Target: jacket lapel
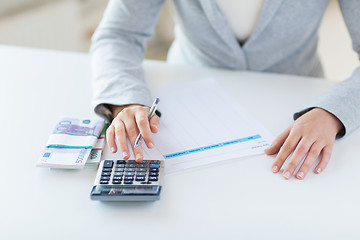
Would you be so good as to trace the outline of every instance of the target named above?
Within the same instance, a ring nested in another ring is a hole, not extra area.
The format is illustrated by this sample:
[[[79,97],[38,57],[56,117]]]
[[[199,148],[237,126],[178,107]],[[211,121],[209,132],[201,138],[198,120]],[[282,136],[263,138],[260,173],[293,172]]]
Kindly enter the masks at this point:
[[[283,0],[265,0],[262,11],[261,12],[259,16],[256,24],[254,30],[248,40],[244,43],[244,48],[246,48],[246,45],[250,43],[259,36],[261,35],[261,34],[269,23],[281,4]]]
[[[204,10],[206,16],[214,29],[231,48],[235,53],[239,54],[243,54],[235,35],[231,29],[225,17],[222,13],[217,4],[215,0],[199,0]],[[244,47],[250,42],[257,37],[263,32],[265,28],[271,20],[278,8],[281,4],[283,0],[265,0],[262,10],[255,26],[254,30],[249,39],[245,42]]]

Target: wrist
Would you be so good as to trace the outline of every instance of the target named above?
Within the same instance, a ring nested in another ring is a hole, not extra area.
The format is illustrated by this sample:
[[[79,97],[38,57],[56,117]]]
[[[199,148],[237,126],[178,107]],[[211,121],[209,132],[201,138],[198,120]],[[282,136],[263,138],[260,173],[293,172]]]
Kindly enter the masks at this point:
[[[314,108],[313,110],[319,111],[320,112],[326,116],[335,128],[336,129],[336,133],[338,133],[345,128],[344,127],[344,126],[340,120],[333,114],[324,109],[320,108]]]
[[[135,106],[140,106],[142,105],[134,104],[130,104],[128,105],[110,105],[110,109],[114,117],[114,118],[124,109],[128,107]]]

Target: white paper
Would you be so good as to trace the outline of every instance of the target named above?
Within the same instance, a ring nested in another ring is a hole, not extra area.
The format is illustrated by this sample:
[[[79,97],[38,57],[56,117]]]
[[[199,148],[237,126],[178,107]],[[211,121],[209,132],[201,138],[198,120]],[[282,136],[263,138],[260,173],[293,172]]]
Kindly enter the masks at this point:
[[[157,149],[166,160],[166,172],[168,173],[230,159],[257,154],[262,154],[264,150],[270,143],[273,138],[271,134],[258,122],[238,103],[213,79],[206,79],[198,81],[187,83],[181,85],[155,90],[155,96],[160,98],[159,109],[162,112],[161,123],[158,134],[154,134],[154,139]]]
[[[166,159],[165,167],[166,173],[169,173],[222,161],[251,155],[262,154],[265,148],[269,145],[273,138],[271,134],[258,122],[238,103],[214,80],[210,79],[203,80],[155,90],[154,95],[160,98],[159,109],[162,112],[161,123],[158,134],[154,134],[155,148],[149,150],[141,139],[141,143],[144,150],[144,159]],[[103,159],[122,159],[120,152],[112,154],[106,145]],[[130,158],[134,159],[133,152]],[[131,149],[130,143],[128,142],[129,149]]]

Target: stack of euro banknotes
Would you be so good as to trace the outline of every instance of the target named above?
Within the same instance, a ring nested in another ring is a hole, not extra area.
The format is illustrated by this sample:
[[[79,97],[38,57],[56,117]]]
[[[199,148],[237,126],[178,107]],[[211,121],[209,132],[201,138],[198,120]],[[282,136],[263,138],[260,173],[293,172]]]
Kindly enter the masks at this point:
[[[85,167],[96,168],[100,162],[101,156],[105,142],[105,133],[106,127],[104,121],[98,118],[91,118],[83,119],[67,117],[60,118],[48,140],[43,153],[37,163],[37,166],[43,167],[54,168],[76,169],[80,169]]]

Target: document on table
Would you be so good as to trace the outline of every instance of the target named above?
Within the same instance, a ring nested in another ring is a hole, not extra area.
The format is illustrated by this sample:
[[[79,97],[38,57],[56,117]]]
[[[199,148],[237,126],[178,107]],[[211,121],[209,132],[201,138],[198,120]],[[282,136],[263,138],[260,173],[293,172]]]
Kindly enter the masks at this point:
[[[162,112],[161,123],[158,134],[153,134],[155,145],[154,149],[148,149],[142,140],[142,144],[144,151],[144,159],[165,159],[165,165],[166,173],[169,173],[231,159],[263,153],[263,151],[269,144],[273,138],[271,134],[222,88],[218,82],[212,79],[206,79],[198,81],[185,83],[180,85],[153,90],[154,96],[161,98],[158,109]],[[111,157],[110,151],[105,148],[106,156]],[[119,153],[117,153],[117,159],[121,158]]]

